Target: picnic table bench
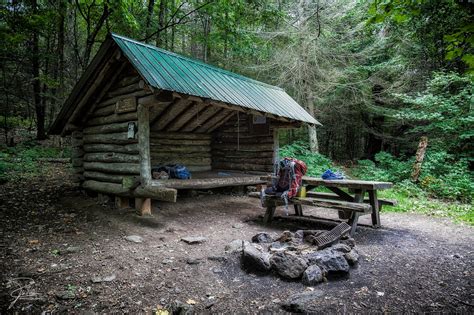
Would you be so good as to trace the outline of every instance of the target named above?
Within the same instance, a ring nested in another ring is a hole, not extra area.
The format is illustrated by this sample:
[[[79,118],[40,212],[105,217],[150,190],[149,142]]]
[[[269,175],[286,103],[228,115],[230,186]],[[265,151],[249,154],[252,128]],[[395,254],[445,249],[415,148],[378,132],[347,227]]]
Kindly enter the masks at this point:
[[[389,200],[379,199],[376,191],[391,188],[394,184],[387,182],[383,182],[356,180],[347,179],[343,180],[326,180],[318,178],[304,176],[302,180],[302,185],[306,187],[306,197],[295,197],[289,200],[289,204],[294,206],[296,216],[303,216],[303,205],[322,207],[337,210],[339,214],[339,219],[347,219],[350,226],[351,224],[351,236],[355,233],[357,226],[359,216],[371,213],[372,225],[375,229],[380,227],[380,210],[383,205],[396,205],[397,201]],[[263,220],[265,224],[271,222],[275,212],[276,207],[285,205],[284,199],[276,196],[266,195],[262,205],[267,209]],[[332,191],[332,193],[316,192],[310,191],[317,187],[324,187]],[[273,177],[267,176],[260,179],[270,182]],[[260,197],[260,193],[256,192],[248,195],[252,197]],[[364,198],[367,192],[369,198]]]

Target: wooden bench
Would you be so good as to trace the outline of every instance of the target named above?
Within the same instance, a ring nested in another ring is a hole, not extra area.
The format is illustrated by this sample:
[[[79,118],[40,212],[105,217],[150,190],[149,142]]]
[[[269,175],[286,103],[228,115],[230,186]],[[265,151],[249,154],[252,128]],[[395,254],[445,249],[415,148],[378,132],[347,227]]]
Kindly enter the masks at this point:
[[[329,209],[334,209],[347,215],[349,225],[351,225],[351,229],[350,234],[354,236],[357,226],[359,215],[367,214],[372,212],[372,208],[369,204],[353,202],[349,202],[341,200],[332,200],[320,198],[306,197],[295,197],[290,199],[288,204],[294,206],[295,214],[297,216],[303,216],[303,212],[302,205],[305,205],[319,207],[323,207]],[[277,206],[284,206],[285,202],[282,198],[274,196],[266,195],[265,197],[263,206],[266,207],[266,211],[263,222],[267,224],[272,221]],[[257,192],[249,193],[249,197],[260,198],[260,193]]]
[[[310,191],[306,193],[307,197],[317,198],[320,199],[339,200],[340,196],[336,194],[327,192],[316,192]],[[390,206],[395,206],[399,203],[395,200],[389,199],[378,199],[379,209],[379,211],[382,211],[382,207],[383,205]],[[369,198],[365,198],[363,203],[370,203],[370,202]]]

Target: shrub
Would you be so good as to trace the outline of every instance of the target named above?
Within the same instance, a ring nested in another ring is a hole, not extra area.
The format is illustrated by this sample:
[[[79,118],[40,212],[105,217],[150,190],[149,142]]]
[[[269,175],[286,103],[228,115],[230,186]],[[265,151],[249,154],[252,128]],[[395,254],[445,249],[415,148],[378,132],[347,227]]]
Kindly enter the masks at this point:
[[[291,144],[283,146],[280,150],[280,157],[293,157],[299,159],[303,161],[307,164],[308,168],[307,176],[311,176],[320,177],[323,172],[328,169],[332,168],[332,164],[330,160],[326,157],[318,153],[312,153],[309,148],[309,144],[301,141],[297,141]]]

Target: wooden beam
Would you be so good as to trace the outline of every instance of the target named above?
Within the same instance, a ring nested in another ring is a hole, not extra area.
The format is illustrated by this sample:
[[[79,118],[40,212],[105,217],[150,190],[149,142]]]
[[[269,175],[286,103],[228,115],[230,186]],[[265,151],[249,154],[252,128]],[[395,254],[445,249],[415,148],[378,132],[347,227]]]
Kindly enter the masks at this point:
[[[106,144],[84,144],[83,149],[86,152],[107,152],[105,153],[111,152],[126,153],[130,154],[139,153],[138,144],[139,143],[135,143],[131,144],[124,145]]]
[[[135,190],[130,190],[121,186],[123,184],[101,182],[92,180],[86,180],[83,184],[83,189],[95,191],[100,193],[109,194],[126,197],[145,198],[151,198],[153,199],[171,202],[176,202],[177,194],[176,189],[168,188],[161,185],[144,187],[142,186],[137,187]]]
[[[230,115],[231,111],[223,108],[199,127],[193,130],[193,132],[200,132],[205,133],[216,124],[229,115]]]
[[[81,123],[83,124],[90,114],[93,113],[97,105],[115,82],[128,62],[122,61],[118,68],[119,69],[116,69],[112,75],[101,89],[99,93],[91,103],[91,100],[88,101],[92,104],[86,114],[82,116]]]
[[[203,103],[198,103],[194,102],[188,109],[187,111],[183,113],[172,122],[169,125],[166,129],[169,131],[177,131],[180,129],[187,123],[191,120],[196,117],[199,117],[199,112],[205,110],[203,109],[208,106]]]
[[[84,162],[84,169],[87,171],[95,171],[114,174],[140,174],[140,165],[133,163],[115,163],[93,162]]]
[[[201,112],[199,116],[193,116],[191,120],[184,126],[179,130],[185,132],[190,132],[201,126],[201,125],[214,115],[222,109],[220,107],[209,105],[211,106],[208,106]]]
[[[149,142],[150,138],[150,130],[149,111],[149,107],[139,103],[137,110],[138,122],[138,134],[140,161],[140,170],[141,184],[145,186],[149,185],[151,182],[151,171],[150,150],[150,146]]]
[[[210,133],[212,132],[221,126],[225,123],[237,113],[235,111],[231,111],[228,115],[223,118],[213,126],[206,131]]]
[[[187,109],[189,105],[192,101],[190,99],[186,98],[181,98],[171,105],[170,105],[168,109],[153,122],[152,123],[154,127],[156,124],[156,130],[161,130],[166,129],[167,125],[171,123],[173,119],[175,119],[183,112]]]

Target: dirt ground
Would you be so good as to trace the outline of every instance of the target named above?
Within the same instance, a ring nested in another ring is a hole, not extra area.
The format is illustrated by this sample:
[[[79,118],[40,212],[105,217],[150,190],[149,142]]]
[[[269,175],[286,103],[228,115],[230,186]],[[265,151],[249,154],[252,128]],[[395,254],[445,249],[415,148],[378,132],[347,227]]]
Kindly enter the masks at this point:
[[[270,227],[263,227],[260,217],[264,211],[256,200],[241,196],[205,194],[189,197],[180,197],[177,204],[155,202],[152,217],[139,217],[131,210],[115,210],[112,206],[98,204],[97,199],[85,195],[67,181],[66,171],[58,166],[56,171],[42,178],[10,183],[0,186],[0,258],[1,278],[0,299],[1,313],[18,311],[36,313],[49,310],[60,312],[149,312],[161,308],[170,308],[178,300],[192,306],[196,312],[222,313],[230,311],[242,313],[271,312],[283,312],[280,304],[293,294],[311,290],[299,282],[286,282],[272,275],[259,276],[241,271],[238,256],[224,256],[224,246],[235,239],[249,240],[256,232],[265,231],[279,233],[287,229],[309,228],[307,224],[278,220]],[[473,284],[474,234],[471,227],[451,223],[447,220],[412,214],[381,213],[383,228],[376,230],[362,226],[355,237],[361,258],[357,267],[351,271],[350,277],[320,284],[314,289],[323,291],[323,295],[311,302],[319,312],[342,313],[369,312],[474,312]],[[189,245],[180,240],[185,236],[203,236],[208,239],[204,244]],[[123,239],[131,234],[143,237],[143,243],[134,243]],[[321,209],[305,209],[305,213],[321,215]]]

